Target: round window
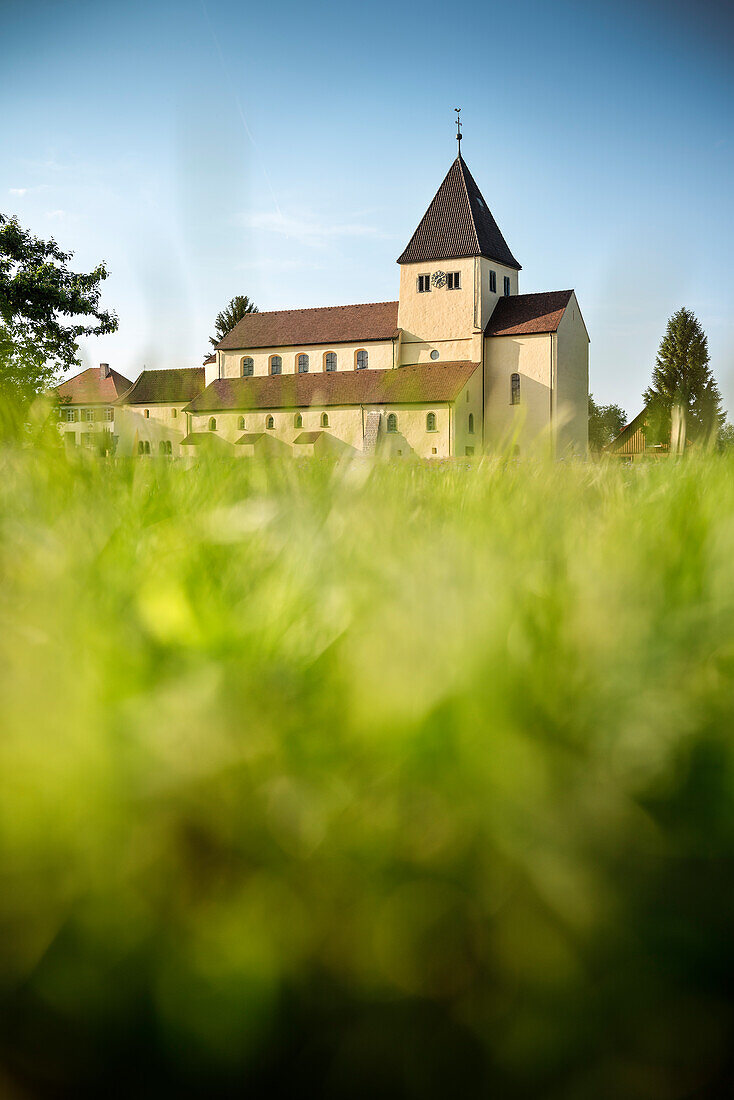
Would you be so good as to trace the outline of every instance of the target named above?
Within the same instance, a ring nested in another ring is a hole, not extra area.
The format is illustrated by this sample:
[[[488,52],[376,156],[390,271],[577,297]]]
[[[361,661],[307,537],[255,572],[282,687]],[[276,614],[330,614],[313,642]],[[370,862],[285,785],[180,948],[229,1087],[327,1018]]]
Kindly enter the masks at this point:
[[[437,360],[439,357],[439,352],[437,349],[433,349],[430,353],[430,358],[433,360]]]

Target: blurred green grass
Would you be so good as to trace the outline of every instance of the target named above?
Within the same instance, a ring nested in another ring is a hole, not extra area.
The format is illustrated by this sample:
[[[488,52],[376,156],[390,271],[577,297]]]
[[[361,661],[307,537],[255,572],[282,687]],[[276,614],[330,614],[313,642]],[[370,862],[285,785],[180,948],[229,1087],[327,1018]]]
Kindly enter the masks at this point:
[[[672,1098],[731,1095],[733,946],[734,461],[720,455],[634,468],[533,463],[405,464],[105,463],[82,454],[6,449],[0,455],[0,1094],[20,1098],[98,1095],[205,1095],[440,1096]]]

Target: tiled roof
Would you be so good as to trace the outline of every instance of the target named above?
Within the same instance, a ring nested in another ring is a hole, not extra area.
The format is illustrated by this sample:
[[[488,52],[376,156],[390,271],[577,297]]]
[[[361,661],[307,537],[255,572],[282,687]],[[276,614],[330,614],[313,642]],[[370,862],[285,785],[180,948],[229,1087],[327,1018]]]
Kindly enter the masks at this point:
[[[235,442],[238,445],[254,444],[263,437],[264,433],[246,433],[239,437]]]
[[[216,354],[209,354],[204,360],[204,365],[207,365],[216,362]]]
[[[261,347],[301,347],[316,344],[358,343],[391,339],[397,334],[397,302],[380,302],[340,306],[252,313],[246,314],[218,344],[219,350],[246,350]]]
[[[228,442],[212,432],[191,432],[181,441],[181,445],[209,446],[220,448],[224,447],[225,449],[230,446]]]
[[[492,336],[551,333],[556,331],[572,295],[572,290],[558,291],[507,296],[499,299],[485,329],[485,335]]]
[[[140,405],[162,403],[178,403],[190,401],[205,389],[205,368],[201,367],[161,370],[147,370],[142,372],[134,384],[119,400],[118,404],[124,405],[131,404]]]
[[[271,409],[300,407],[373,404],[428,403],[452,401],[480,364],[469,362],[450,362],[406,366],[391,370],[362,370],[215,379],[186,409],[190,412],[205,412],[223,410]]]
[[[398,260],[399,264],[416,262],[445,260],[481,256],[518,270],[521,266],[513,256],[464,160],[459,156],[453,163],[410,241]]]
[[[309,431],[301,432],[294,440],[294,444],[312,444],[324,433],[318,429],[317,431]]]
[[[61,401],[65,404],[109,404],[113,402],[134,384],[129,380],[112,369],[106,377],[102,379],[99,367],[92,367],[61,383],[57,388],[57,392]]]

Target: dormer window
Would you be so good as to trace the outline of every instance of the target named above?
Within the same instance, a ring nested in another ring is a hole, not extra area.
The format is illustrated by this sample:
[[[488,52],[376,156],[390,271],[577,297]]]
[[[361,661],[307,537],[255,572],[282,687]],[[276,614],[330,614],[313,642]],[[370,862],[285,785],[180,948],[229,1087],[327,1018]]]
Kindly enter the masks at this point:
[[[461,288],[460,276],[460,272],[451,272],[447,273],[447,290],[457,290]]]
[[[504,296],[510,296],[511,292],[511,282],[509,276],[504,276]]]
[[[489,289],[491,293],[496,293],[497,287],[496,270],[490,270],[489,275]]]
[[[430,274],[420,274],[417,279],[417,287],[418,293],[422,293],[429,292],[431,288],[430,281]]]

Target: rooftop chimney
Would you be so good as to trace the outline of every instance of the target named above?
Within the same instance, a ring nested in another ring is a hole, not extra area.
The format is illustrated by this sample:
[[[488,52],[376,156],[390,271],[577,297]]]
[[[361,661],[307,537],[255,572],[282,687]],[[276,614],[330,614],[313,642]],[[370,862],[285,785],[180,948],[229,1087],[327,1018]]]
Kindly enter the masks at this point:
[[[101,363],[99,368],[100,372],[100,379],[103,380],[110,376],[111,371],[108,363]]]

